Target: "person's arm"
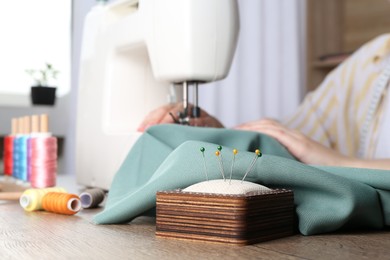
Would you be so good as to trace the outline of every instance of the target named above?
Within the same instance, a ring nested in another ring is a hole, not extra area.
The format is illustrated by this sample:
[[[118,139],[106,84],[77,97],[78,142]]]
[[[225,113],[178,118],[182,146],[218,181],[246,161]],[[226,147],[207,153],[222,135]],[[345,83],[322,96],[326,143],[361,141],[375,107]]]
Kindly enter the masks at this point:
[[[333,166],[340,166],[362,168],[383,169],[390,170],[390,159],[374,160],[365,160],[346,156],[313,140],[296,130],[290,129],[276,121],[269,119],[262,120],[251,122],[236,127],[236,129],[261,132],[274,138],[287,148],[287,150],[300,161],[307,164]]]
[[[390,170],[390,159],[370,159],[372,160],[366,159],[356,159],[356,158],[351,162],[350,167],[361,168],[379,169],[386,170]]]
[[[148,114],[140,125],[137,130],[143,132],[149,127],[153,125],[162,124],[169,124],[174,122],[172,115],[177,117],[178,113],[183,110],[183,103],[178,103],[176,104],[169,104],[158,108],[152,111]],[[222,128],[224,127],[222,123],[214,117],[210,115],[205,111],[201,109],[200,116],[199,118],[190,118],[189,124],[193,126],[198,126],[211,127]],[[191,109],[191,104],[188,108]]]

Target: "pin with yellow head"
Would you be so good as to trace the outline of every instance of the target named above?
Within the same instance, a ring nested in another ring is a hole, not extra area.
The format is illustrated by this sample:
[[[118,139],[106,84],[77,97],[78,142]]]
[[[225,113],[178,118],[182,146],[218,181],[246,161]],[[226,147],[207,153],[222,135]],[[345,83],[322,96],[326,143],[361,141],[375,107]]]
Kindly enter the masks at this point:
[[[257,149],[256,148],[254,157],[253,159],[244,175],[243,179],[241,180],[244,181],[249,172],[252,170],[258,158],[262,156],[262,154],[260,150],[261,149]]]
[[[237,149],[233,149],[232,152],[233,154],[231,166],[230,177],[229,183],[231,183],[233,171],[234,166],[235,162],[235,158],[238,152],[238,151]]]

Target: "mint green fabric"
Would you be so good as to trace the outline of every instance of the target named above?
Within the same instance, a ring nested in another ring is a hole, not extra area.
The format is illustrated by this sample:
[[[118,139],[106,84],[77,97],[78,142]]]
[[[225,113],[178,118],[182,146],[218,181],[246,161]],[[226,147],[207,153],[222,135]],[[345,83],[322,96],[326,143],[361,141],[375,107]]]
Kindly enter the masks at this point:
[[[157,191],[183,188],[206,179],[200,147],[206,147],[205,156],[209,179],[221,178],[218,161],[215,153],[218,144],[223,146],[222,155],[225,172],[229,175],[233,148],[238,149],[233,174],[233,179],[241,179],[254,156],[253,150],[260,148],[263,154],[245,180],[259,183],[272,188],[284,188],[293,189],[299,230],[303,235],[309,235],[335,231],[341,228],[381,228],[390,223],[390,171],[333,167],[311,166],[300,163],[281,145],[272,138],[258,133],[225,129],[202,128],[174,125],[159,125],[151,128],[143,134],[131,150],[116,175],[111,186],[104,211],[94,217],[94,222],[100,224],[125,223],[155,207],[155,197]]]

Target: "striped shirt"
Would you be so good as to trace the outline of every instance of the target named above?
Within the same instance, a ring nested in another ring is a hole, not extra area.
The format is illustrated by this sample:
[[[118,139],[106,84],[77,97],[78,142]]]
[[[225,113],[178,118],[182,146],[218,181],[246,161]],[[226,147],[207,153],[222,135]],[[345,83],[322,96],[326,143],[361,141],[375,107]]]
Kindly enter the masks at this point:
[[[363,46],[329,74],[318,88],[307,95],[295,114],[286,121],[287,126],[298,130],[315,140],[346,155],[367,158],[390,157],[390,154],[377,154],[378,143],[390,145],[390,139],[381,129],[385,117],[390,115],[390,107],[388,107],[387,88],[389,84],[390,72],[390,33],[378,37]],[[379,141],[379,137],[387,139]]]

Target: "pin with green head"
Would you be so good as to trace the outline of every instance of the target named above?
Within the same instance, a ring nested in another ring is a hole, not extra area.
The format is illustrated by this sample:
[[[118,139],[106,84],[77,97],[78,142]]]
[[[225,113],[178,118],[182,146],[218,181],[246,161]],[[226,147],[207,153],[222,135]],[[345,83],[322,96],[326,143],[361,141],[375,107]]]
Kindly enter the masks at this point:
[[[216,150],[215,155],[217,156],[219,164],[220,171],[222,176],[224,180],[226,180],[224,172],[224,168],[223,164],[222,155],[221,150],[222,152],[222,146],[219,145],[217,148],[217,152]]]
[[[205,148],[203,147],[201,147],[200,150],[202,154],[203,162],[204,166],[204,170],[206,178],[207,182],[208,180],[207,168],[206,164],[204,152],[205,152]]]

